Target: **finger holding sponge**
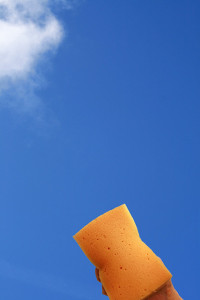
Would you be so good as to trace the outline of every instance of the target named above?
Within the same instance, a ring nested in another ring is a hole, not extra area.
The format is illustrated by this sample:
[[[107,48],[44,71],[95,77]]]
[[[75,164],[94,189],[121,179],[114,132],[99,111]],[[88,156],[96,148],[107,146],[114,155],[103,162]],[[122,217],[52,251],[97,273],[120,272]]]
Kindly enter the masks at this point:
[[[141,239],[138,232],[137,227],[126,205],[124,204],[105,213],[92,221],[75,234],[74,238],[90,261],[98,268],[100,280],[110,300],[139,300],[144,299],[162,287],[170,280],[172,276],[159,257],[157,257],[154,253]]]

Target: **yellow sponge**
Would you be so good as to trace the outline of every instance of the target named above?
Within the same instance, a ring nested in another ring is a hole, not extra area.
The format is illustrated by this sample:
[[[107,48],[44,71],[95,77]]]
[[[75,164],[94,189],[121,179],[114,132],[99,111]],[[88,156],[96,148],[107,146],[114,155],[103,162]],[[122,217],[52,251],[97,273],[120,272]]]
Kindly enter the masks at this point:
[[[74,235],[74,238],[90,261],[99,269],[99,275],[103,286],[110,300],[140,300],[145,298],[157,290],[167,282],[172,276],[171,274],[164,265],[160,258],[156,256],[148,246],[141,240],[135,223],[125,204],[111,210],[100,216],[91,222]]]

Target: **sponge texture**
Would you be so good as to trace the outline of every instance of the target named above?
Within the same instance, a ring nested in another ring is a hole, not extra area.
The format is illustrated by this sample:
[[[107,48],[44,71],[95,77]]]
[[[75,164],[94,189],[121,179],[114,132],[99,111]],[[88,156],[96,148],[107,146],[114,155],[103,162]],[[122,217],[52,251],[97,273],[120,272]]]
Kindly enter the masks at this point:
[[[74,235],[74,238],[90,261],[99,269],[99,275],[102,283],[110,300],[140,300],[146,298],[166,283],[172,276],[163,263],[160,258],[156,256],[150,248],[141,240],[135,223],[125,204],[124,204],[111,210],[100,216],[91,222]]]

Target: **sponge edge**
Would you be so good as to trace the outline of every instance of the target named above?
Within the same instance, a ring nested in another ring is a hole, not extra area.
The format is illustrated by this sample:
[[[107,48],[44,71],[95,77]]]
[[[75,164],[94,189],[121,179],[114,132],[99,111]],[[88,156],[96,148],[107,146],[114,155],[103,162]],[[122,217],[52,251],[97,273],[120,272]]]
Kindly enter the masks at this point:
[[[140,300],[146,298],[166,283],[172,276],[163,263],[160,258],[156,256],[150,248],[141,240],[135,223],[127,207],[124,204],[105,213],[89,223],[73,236],[74,238],[90,261],[99,269],[99,275],[102,283],[110,300]]]

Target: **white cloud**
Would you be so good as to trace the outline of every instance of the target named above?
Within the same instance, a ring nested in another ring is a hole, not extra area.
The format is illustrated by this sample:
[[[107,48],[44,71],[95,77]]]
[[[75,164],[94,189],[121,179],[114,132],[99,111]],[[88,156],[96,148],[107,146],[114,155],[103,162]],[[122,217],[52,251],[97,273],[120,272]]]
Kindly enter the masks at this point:
[[[62,32],[59,24],[55,18],[51,16],[45,22],[45,24],[42,28],[33,22],[20,22],[0,21],[0,78],[11,77],[12,79],[17,78],[23,78],[29,74],[33,69],[37,63],[41,55],[50,50],[52,50],[59,45],[62,36]]]
[[[0,0],[0,92],[4,91],[9,92],[9,88],[13,93],[13,88],[16,88],[18,101],[20,97],[23,98],[23,95],[30,94],[34,95],[34,86],[37,85],[37,68],[42,58],[46,57],[47,54],[55,51],[62,41],[64,34],[63,28],[60,22],[53,13],[52,7],[59,3],[64,5],[69,9],[72,7],[73,1],[59,0]],[[21,106],[33,107],[35,105],[23,100]],[[1,100],[5,106],[8,101]],[[25,90],[23,94],[23,86]],[[19,86],[20,88],[20,96],[19,93]],[[34,101],[32,98],[30,101]]]
[[[0,28],[0,78],[10,77],[11,78],[23,78],[31,73],[38,62],[41,55],[51,50],[53,50],[60,44],[63,34],[62,28],[59,22],[51,12],[49,7],[50,5],[49,1],[45,0],[0,0],[1,13]]]

